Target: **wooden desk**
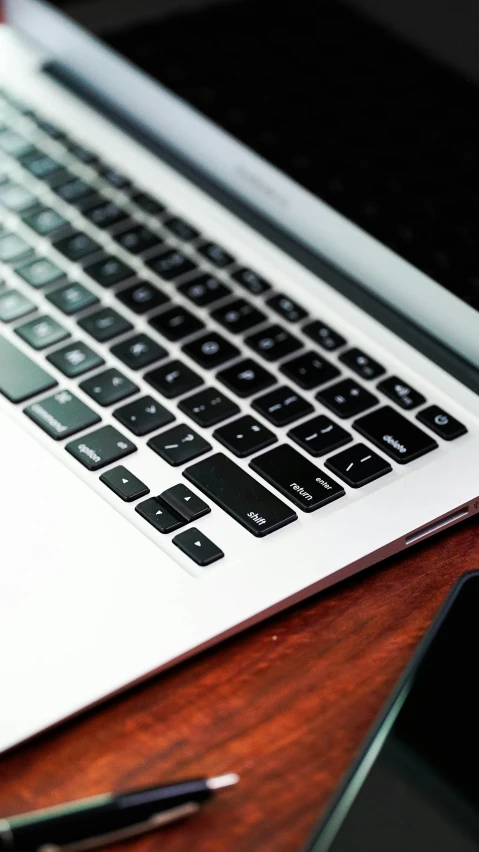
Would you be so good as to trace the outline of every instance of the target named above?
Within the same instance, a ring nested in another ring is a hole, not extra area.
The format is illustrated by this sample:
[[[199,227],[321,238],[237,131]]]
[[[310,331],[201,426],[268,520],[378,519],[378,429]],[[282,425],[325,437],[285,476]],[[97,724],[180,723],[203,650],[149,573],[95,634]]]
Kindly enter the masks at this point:
[[[192,819],[113,850],[148,852],[162,848],[175,852],[298,852],[385,699],[455,579],[464,571],[479,568],[479,523],[476,519],[363,573],[172,670],[140,688],[0,758],[0,816],[117,788],[130,788],[182,777],[236,771],[241,775],[241,785],[218,798]]]

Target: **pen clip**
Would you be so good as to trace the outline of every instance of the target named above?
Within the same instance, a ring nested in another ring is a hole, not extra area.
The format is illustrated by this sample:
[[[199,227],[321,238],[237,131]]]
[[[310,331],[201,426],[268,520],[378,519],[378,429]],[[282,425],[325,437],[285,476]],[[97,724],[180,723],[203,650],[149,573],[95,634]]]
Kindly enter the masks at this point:
[[[44,843],[38,847],[37,852],[84,852],[120,841],[136,837],[140,835],[154,830],[175,821],[191,815],[199,809],[200,805],[194,802],[190,802],[160,813],[154,814],[148,819],[140,823],[134,824],[125,828],[80,841],[66,844],[61,846],[53,843]]]

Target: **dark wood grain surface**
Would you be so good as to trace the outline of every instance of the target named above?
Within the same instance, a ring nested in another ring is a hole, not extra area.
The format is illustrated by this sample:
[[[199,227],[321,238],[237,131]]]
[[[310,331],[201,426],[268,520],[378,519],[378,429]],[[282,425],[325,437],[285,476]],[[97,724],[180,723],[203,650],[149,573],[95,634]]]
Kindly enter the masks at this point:
[[[240,786],[220,796],[189,820],[120,847],[125,852],[149,852],[160,848],[176,852],[291,852],[300,850],[375,717],[453,583],[464,571],[479,568],[479,523],[476,519],[359,575],[188,662],[125,695],[0,758],[0,816],[109,790],[128,788],[184,777],[237,771],[241,776]]]

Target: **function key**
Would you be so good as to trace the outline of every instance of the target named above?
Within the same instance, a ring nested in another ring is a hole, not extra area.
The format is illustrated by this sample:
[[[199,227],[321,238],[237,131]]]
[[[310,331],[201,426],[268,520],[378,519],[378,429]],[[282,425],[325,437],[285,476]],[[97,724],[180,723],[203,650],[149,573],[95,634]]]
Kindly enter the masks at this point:
[[[85,267],[84,270],[86,274],[103,287],[111,287],[132,277],[135,275],[134,270],[118,258],[112,255],[104,255],[101,259]]]
[[[34,211],[23,215],[22,218],[25,224],[41,236],[48,236],[68,225],[68,220],[55,210],[44,206],[39,206]]]
[[[132,324],[114,310],[110,308],[104,308],[78,321],[79,326],[93,337],[99,342],[106,342],[119,335],[132,330],[133,328]]]
[[[0,394],[4,395],[10,402],[15,403],[22,402],[35,395],[48,390],[58,384],[53,378],[16,347],[0,335]]]
[[[116,293],[118,299],[129,308],[137,314],[144,314],[167,303],[170,299],[162,293],[159,289],[149,282],[140,282],[128,288]]]
[[[246,415],[214,431],[214,437],[224,445],[231,452],[239,458],[244,458],[254,453],[266,448],[277,441],[276,435],[250,415]]]
[[[130,368],[136,370],[144,368],[161,359],[168,357],[167,351],[153,340],[142,332],[111,347],[111,352]]]
[[[21,293],[13,289],[5,289],[0,294],[0,321],[5,322],[11,322],[24,316],[36,310],[36,305]]]
[[[231,290],[218,279],[211,275],[204,274],[182,285],[178,289],[182,294],[196,305],[200,307],[204,307],[231,294]]]
[[[308,352],[282,364],[281,371],[298,384],[303,389],[308,390],[312,389],[333,379],[340,375],[340,371],[338,369],[315,352]]]
[[[237,414],[240,410],[238,406],[222,393],[214,388],[207,388],[182,400],[179,404],[179,409],[189,416],[201,427],[206,428],[213,426],[222,421]]]
[[[401,407],[406,410],[410,410],[422,404],[426,401],[424,396],[412,388],[406,383],[396,376],[390,376],[379,383],[376,387],[390,399]]]
[[[37,350],[41,350],[60,342],[70,336],[69,332],[53,319],[48,316],[41,316],[23,325],[16,328],[15,332],[33,348]]]
[[[247,337],[245,341],[252,349],[268,361],[272,361],[280,359],[303,347],[302,343],[295,337],[280,326],[276,325],[271,325],[259,332]]]
[[[167,534],[176,530],[185,525],[185,520],[169,509],[158,498],[153,497],[139,504],[135,507],[135,511],[158,531],[162,534]]]
[[[320,415],[294,428],[288,432],[288,436],[294,440],[300,447],[314,457],[318,457],[336,449],[352,441],[352,436],[340,426],[332,421],[326,415]]]
[[[99,228],[104,229],[108,229],[124,222],[128,219],[128,213],[113,202],[108,200],[102,200],[102,202],[88,208],[83,214],[87,219]]]
[[[115,239],[121,247],[135,255],[140,255],[152,249],[160,246],[163,242],[162,238],[157,235],[143,225],[137,225],[116,235]]]
[[[72,262],[78,262],[101,250],[101,246],[87,235],[81,232],[77,231],[69,235],[58,240],[53,243],[54,248]]]
[[[239,350],[231,343],[215,332],[208,332],[200,337],[182,347],[184,352],[203,368],[208,369],[215,368],[226,362],[231,360],[240,354]]]
[[[166,409],[150,396],[145,396],[115,410],[114,415],[120,422],[134,434],[138,436],[142,436],[150,433],[167,425],[175,420],[174,416]]]
[[[159,499],[167,505],[183,518],[187,522],[195,521],[211,512],[210,508],[203,500],[184,484],[181,483],[170,488],[161,494]]]
[[[176,306],[154,317],[149,320],[151,326],[157,331],[171,341],[177,341],[199,331],[204,328],[204,323],[186,309],[180,306]]]
[[[203,383],[202,379],[188,367],[178,360],[173,360],[154,370],[144,375],[147,382],[163,395],[169,399],[182,395],[194,389]]]
[[[164,205],[150,195],[144,192],[136,192],[131,196],[131,200],[144,212],[152,216],[156,216],[164,212],[166,208]]]
[[[310,513],[345,495],[344,488],[318,468],[290,445],[281,445],[253,459],[250,463],[251,468],[263,477],[303,511]]]
[[[448,441],[453,440],[467,433],[467,429],[462,423],[435,404],[421,411],[416,415],[418,420],[425,425],[442,438]]]
[[[45,258],[37,258],[15,269],[16,273],[31,286],[37,289],[57,282],[61,279],[65,278],[65,273],[55,264],[51,261]]]
[[[146,485],[123,466],[120,465],[106,472],[100,476],[100,481],[106,485],[121,499],[126,502],[132,502],[148,494],[150,490]]]
[[[358,488],[363,486],[392,471],[391,465],[381,457],[371,450],[365,444],[357,444],[330,458],[326,462],[326,466],[351,487]]]
[[[0,185],[0,204],[9,210],[19,214],[23,211],[32,207],[37,202],[37,198],[26,188],[19,184],[8,182]]]
[[[57,289],[47,294],[46,298],[66,315],[72,315],[99,302],[98,298],[80,283],[71,283]]]
[[[164,222],[164,226],[182,241],[189,242],[195,240],[200,236],[200,232],[180,217],[173,217],[168,219]]]
[[[10,263],[20,259],[31,252],[31,246],[23,239],[17,235],[7,231],[7,232],[0,233],[0,261],[6,263]]]
[[[251,359],[247,358],[232,366],[217,373],[217,378],[236,394],[243,398],[251,396],[275,384],[276,380],[273,375],[268,372],[261,366]]]
[[[271,309],[290,322],[297,322],[306,317],[307,313],[303,308],[287,296],[280,294],[276,294],[267,300],[267,303]]]
[[[191,528],[179,534],[173,538],[173,542],[184,554],[190,558],[197,564],[202,567],[206,567],[219,560],[224,557],[224,552],[206,536],[195,528]]]
[[[169,464],[175,467],[191,461],[199,456],[209,452],[212,448],[208,442],[187,426],[183,424],[180,424],[152,438],[148,442],[148,446],[152,449],[159,455]]]
[[[268,282],[251,269],[244,267],[232,273],[231,277],[247,290],[254,295],[260,295],[270,290],[271,286]]]
[[[339,359],[363,378],[369,380],[376,378],[385,373],[385,368],[373,359],[368,356],[361,350],[357,348],[352,348],[343,353]]]
[[[40,180],[48,179],[53,174],[61,169],[60,164],[51,157],[38,150],[29,154],[22,158],[22,166],[35,177]]]
[[[212,311],[212,317],[229,331],[234,334],[238,334],[248,330],[266,320],[266,315],[243,299],[236,299],[219,308]]]
[[[390,406],[385,406],[355,421],[354,428],[398,463],[406,464],[438,447],[436,441],[430,437]]]
[[[327,325],[320,321],[314,321],[302,327],[303,331],[309,338],[322,347],[330,351],[334,351],[342,346],[346,343],[346,339],[339,334]]]
[[[193,261],[180,251],[175,249],[169,249],[158,256],[148,260],[147,264],[152,270],[156,274],[169,282],[181,276],[198,269],[197,265]]]
[[[77,342],[69,345],[48,355],[47,359],[65,375],[69,378],[73,378],[79,376],[96,367],[100,366],[105,363],[102,358],[83,342]]]
[[[200,245],[197,249],[198,252],[207,259],[210,263],[219,268],[223,269],[231,265],[235,260],[233,256],[216,243],[212,242],[207,242]]]
[[[313,412],[314,408],[310,403],[297,394],[290,387],[279,387],[259,398],[256,398],[252,404],[254,408],[275,426],[284,426]]]
[[[132,184],[131,180],[113,168],[107,165],[102,165],[99,170],[101,175],[110,185],[116,189],[124,190],[129,188]]]
[[[72,173],[65,182],[57,185],[54,188],[54,192],[62,198],[66,202],[74,206],[78,206],[88,198],[94,194],[94,189],[88,184],[80,178],[74,178]]]
[[[375,396],[351,379],[345,379],[327,388],[316,395],[316,399],[322,403],[341,418],[348,418],[360,413],[376,404],[378,400]]]
[[[111,463],[115,462],[136,451],[136,446],[112,426],[105,426],[87,435],[66,444],[65,449],[85,467],[91,471],[95,471]]]
[[[28,406],[25,410],[25,414],[38,425],[51,437],[55,440],[60,440],[71,436],[100,422],[101,418],[80,400],[68,391],[58,391],[54,395]]]
[[[139,388],[132,382],[115,369],[109,369],[99,374],[96,374],[93,378],[87,379],[80,384],[81,389],[99,404],[104,407],[114,404],[138,392]]]

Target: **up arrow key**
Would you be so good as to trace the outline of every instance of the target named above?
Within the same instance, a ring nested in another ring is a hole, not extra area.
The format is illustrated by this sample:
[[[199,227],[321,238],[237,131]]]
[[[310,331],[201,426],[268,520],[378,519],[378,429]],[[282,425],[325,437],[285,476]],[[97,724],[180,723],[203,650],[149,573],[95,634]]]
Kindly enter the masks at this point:
[[[209,506],[197,495],[182,482],[168,489],[160,495],[161,502],[170,508],[187,522],[195,521],[207,514],[211,511]],[[192,547],[196,547],[196,537],[191,543]]]
[[[122,482],[123,484],[127,484],[129,481],[128,479],[122,478]]]
[[[195,546],[200,547],[202,546],[200,541],[195,541]]]

